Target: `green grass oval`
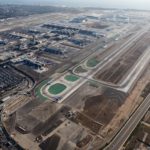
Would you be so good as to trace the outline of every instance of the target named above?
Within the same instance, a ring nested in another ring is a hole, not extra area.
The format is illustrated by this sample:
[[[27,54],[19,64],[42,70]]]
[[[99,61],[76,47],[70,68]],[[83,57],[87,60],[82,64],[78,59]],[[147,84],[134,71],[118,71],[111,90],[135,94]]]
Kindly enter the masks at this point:
[[[61,93],[67,88],[64,84],[58,83],[55,84],[51,86],[50,86],[49,90],[48,90],[50,94],[52,94],[56,95]]]
[[[87,66],[90,67],[94,67],[100,62],[94,58],[91,59],[87,61]]]
[[[73,75],[66,75],[65,78],[65,80],[72,82],[74,82],[78,80],[79,78],[77,76]]]
[[[41,88],[45,85],[47,85],[45,84],[51,80],[49,79],[42,81],[39,85],[38,84],[34,90],[35,96],[41,100],[47,100],[47,99],[41,92]]]

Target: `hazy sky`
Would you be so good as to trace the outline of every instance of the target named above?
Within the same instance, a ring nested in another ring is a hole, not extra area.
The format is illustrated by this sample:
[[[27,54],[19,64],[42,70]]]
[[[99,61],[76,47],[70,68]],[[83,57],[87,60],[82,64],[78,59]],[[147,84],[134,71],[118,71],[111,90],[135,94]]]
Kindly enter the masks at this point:
[[[149,9],[150,11],[150,0],[0,0],[0,3],[18,3],[22,4],[20,3],[27,4],[54,4],[59,5],[74,6],[78,7],[79,6],[83,7],[83,6],[87,7],[91,6],[96,7],[102,7],[119,8],[127,8],[144,9]]]

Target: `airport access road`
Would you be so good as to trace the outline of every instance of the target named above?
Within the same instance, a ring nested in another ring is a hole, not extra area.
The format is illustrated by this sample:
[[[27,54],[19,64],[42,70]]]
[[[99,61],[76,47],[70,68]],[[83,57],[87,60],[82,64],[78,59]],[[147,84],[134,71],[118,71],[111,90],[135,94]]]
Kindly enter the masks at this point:
[[[139,123],[142,119],[150,107],[150,93],[144,100],[142,103],[132,115],[125,124],[114,138],[106,148],[103,149],[105,150],[117,150],[121,149],[121,148],[130,136]]]

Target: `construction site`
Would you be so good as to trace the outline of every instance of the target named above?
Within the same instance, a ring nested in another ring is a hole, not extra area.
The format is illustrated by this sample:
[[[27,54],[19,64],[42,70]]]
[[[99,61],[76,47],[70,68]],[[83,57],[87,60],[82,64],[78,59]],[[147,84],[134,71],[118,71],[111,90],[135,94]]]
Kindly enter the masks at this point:
[[[12,25],[6,27],[2,24],[2,30],[0,34],[1,43],[0,48],[1,55],[0,70],[0,92],[3,96],[0,105],[1,120],[0,127],[0,137],[3,141],[0,146],[5,148],[7,145],[10,150],[17,150],[18,146],[22,150],[26,149],[31,150],[98,150],[102,149],[106,150],[129,149],[134,149],[134,143],[136,143],[136,148],[142,147],[135,139],[143,134],[138,140],[149,144],[149,112],[150,100],[149,96],[150,90],[150,65],[150,44],[150,31],[149,20],[150,14],[145,12],[142,19],[145,21],[140,21],[140,17],[139,12],[130,11],[125,13],[118,10],[95,10],[88,8],[90,10],[79,10],[76,16],[72,12],[45,14],[26,16],[17,20],[13,20]],[[132,134],[137,126],[138,133]],[[22,23],[17,27],[18,21]],[[141,128],[144,132],[140,132]],[[32,20],[32,23],[27,23]]]

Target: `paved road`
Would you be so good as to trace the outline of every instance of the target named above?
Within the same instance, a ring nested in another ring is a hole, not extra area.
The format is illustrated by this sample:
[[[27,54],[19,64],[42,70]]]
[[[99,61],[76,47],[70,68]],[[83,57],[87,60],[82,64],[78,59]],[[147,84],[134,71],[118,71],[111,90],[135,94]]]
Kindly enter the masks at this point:
[[[123,127],[120,131],[111,142],[104,150],[119,150],[127,140],[131,134],[137,126],[146,113],[150,107],[150,93],[147,97],[139,107],[130,118]]]

